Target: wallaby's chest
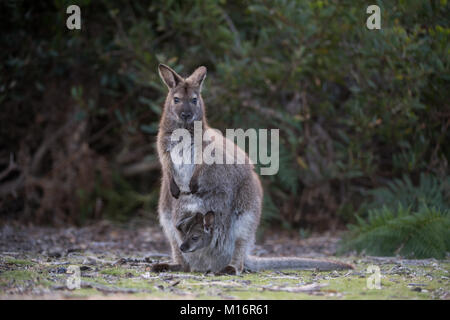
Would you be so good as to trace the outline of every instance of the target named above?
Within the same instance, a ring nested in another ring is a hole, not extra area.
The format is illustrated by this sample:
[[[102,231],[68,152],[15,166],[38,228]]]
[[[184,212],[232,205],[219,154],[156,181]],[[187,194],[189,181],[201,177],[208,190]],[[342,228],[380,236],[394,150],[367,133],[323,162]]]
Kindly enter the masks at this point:
[[[193,174],[195,166],[194,161],[195,152],[196,150],[193,143],[190,142],[189,139],[185,139],[178,142],[170,142],[168,149],[172,163],[174,180],[182,192],[190,192],[189,184]]]

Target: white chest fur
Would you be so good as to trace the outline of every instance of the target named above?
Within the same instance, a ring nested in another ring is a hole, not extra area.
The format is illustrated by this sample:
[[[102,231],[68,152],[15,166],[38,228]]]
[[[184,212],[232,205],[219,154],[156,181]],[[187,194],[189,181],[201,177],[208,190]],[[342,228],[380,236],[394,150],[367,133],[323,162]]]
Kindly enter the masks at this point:
[[[172,141],[169,146],[169,150],[171,157],[172,165],[174,172],[174,177],[175,181],[181,192],[189,192],[190,190],[189,185],[195,166],[194,162],[195,150],[194,144],[188,139],[184,139],[178,142],[176,141]]]

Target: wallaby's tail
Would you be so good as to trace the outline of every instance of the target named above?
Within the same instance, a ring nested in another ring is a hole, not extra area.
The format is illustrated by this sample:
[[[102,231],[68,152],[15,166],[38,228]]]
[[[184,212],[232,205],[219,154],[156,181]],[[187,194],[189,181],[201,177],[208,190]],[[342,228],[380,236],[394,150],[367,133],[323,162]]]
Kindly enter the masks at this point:
[[[284,269],[318,270],[323,271],[331,270],[335,270],[354,269],[352,265],[340,262],[324,260],[318,260],[305,258],[291,257],[262,257],[248,256],[246,259],[244,264],[246,268],[252,271]]]

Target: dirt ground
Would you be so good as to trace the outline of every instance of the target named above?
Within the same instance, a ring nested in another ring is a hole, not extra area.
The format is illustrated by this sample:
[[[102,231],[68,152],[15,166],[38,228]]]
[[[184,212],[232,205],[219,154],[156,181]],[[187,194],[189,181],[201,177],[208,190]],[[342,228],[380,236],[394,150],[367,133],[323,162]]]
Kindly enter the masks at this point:
[[[197,273],[151,273],[149,267],[151,263],[169,260],[169,246],[159,226],[146,226],[140,223],[119,227],[107,222],[103,222],[80,228],[58,228],[4,225],[0,229],[0,299],[450,299],[450,260],[407,260],[400,257],[371,257],[358,255],[335,256],[340,234],[314,234],[304,240],[296,233],[268,231],[255,247],[254,254],[260,256],[297,256],[335,259],[353,264],[356,269],[348,271],[319,272],[314,270],[303,270],[269,271],[254,273],[245,273],[239,276],[219,276]],[[79,272],[79,282],[74,281]]]

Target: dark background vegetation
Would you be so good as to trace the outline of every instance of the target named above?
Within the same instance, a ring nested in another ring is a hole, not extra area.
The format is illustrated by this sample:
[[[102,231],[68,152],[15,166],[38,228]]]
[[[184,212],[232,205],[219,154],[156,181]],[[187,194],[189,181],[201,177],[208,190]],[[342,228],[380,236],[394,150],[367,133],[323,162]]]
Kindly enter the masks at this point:
[[[449,175],[448,160],[450,155],[449,60],[449,5],[446,0],[372,1],[326,0],[312,1],[20,1],[0,1],[0,220],[15,220],[26,224],[81,225],[104,218],[120,222],[139,219],[156,223],[160,170],[155,147],[155,140],[166,90],[157,73],[158,63],[166,63],[185,76],[201,64],[208,67],[208,75],[203,94],[210,123],[214,128],[280,128],[280,170],[277,175],[263,177],[265,195],[262,229],[273,226],[298,230],[302,237],[312,231],[338,230],[352,223],[343,250],[365,250],[369,253],[443,257],[449,249]],[[66,29],[66,9],[71,3],[81,6],[82,30]],[[381,6],[382,30],[368,30],[365,26],[369,4]]]

